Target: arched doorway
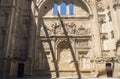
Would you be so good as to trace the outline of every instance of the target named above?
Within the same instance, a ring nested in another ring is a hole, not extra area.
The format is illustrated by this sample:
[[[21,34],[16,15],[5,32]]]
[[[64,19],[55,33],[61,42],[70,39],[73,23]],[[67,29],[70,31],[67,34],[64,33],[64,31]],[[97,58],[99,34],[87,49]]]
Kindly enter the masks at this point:
[[[107,77],[112,77],[113,75],[113,70],[112,72],[113,68],[112,70],[112,64],[110,63],[106,63],[106,71]]]
[[[19,63],[18,66],[17,76],[18,78],[22,78],[24,75],[24,63]]]
[[[70,49],[70,45],[69,47],[70,42],[66,41],[63,41],[59,43],[57,47],[57,58],[59,69],[59,71],[66,71],[71,70],[71,66],[72,60],[73,62],[72,55]]]

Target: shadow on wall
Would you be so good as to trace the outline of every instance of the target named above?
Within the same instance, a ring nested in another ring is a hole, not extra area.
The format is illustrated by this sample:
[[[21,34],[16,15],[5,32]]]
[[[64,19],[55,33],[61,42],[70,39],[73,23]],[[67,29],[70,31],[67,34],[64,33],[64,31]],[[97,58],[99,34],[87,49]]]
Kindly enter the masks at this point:
[[[59,68],[58,68],[58,63],[56,58],[55,55],[51,41],[50,41],[50,38],[48,32],[43,20],[42,20],[41,24],[42,23],[45,33],[46,36],[48,41],[48,43],[50,48],[51,54],[52,54],[52,57],[54,61],[53,62],[54,62],[55,72],[56,72],[56,77],[59,77],[60,75],[59,75]],[[80,75],[80,70],[79,70],[78,63],[77,61],[71,43],[70,43],[70,40],[69,37],[68,38],[67,32],[63,23],[60,19],[61,24],[64,31],[65,37],[68,42],[68,45],[70,49],[71,55],[72,56],[78,77],[78,78],[81,78],[81,75]],[[45,50],[42,50],[45,51]],[[43,46],[43,45],[42,45]],[[43,48],[44,49],[44,48]]]

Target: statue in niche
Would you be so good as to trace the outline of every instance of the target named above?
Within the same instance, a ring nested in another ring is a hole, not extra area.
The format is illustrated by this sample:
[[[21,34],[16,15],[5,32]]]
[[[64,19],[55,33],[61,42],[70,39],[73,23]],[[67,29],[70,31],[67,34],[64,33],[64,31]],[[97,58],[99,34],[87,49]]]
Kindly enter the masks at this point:
[[[104,35],[101,37],[102,41],[102,46],[103,50],[109,50],[109,42],[108,38]]]
[[[66,24],[65,23],[65,27],[68,34],[70,34],[71,26],[72,25]]]
[[[111,14],[110,10],[108,13],[109,21],[112,21]]]
[[[56,34],[55,33],[55,26],[58,24],[56,23],[54,24],[52,24],[51,27],[52,35]]]
[[[57,23],[54,24],[54,29],[55,29],[54,33],[57,34],[59,30],[58,29],[59,27]]]
[[[59,25],[57,25],[55,30],[57,35],[59,35],[64,34],[63,29],[60,23]]]
[[[103,4],[100,2],[98,2],[97,7],[98,11],[103,11]]]
[[[100,19],[99,23],[100,21],[101,31],[102,33],[106,33],[107,32],[106,29],[106,22],[102,19],[104,18]]]
[[[50,36],[52,33],[50,28],[47,28],[47,31]]]
[[[72,29],[71,34],[75,34],[76,30],[76,25],[73,23],[71,23]]]
[[[116,49],[114,36],[114,31],[111,31],[111,40],[110,38],[111,45],[111,49],[114,49],[112,50]]]
[[[101,31],[102,33],[106,33],[107,32],[106,29],[106,23],[102,23],[101,26]]]
[[[112,19],[111,17],[110,6],[106,6],[108,7],[105,9],[107,17],[108,17],[110,22]]]
[[[61,30],[61,26],[59,24],[56,29],[56,34],[60,35],[62,33]]]
[[[114,38],[114,31],[111,31],[111,38]]]
[[[110,6],[108,6],[105,10],[105,12],[106,16],[105,14],[107,26],[106,29],[108,33],[109,31],[109,34],[111,30],[112,31],[113,30],[112,21],[111,23],[112,18],[111,17]]]

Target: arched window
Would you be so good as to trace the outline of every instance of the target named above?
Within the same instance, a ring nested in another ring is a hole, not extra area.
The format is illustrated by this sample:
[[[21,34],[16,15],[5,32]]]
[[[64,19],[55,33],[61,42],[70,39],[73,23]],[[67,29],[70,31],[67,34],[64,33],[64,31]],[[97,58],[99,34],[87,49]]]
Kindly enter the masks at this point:
[[[70,3],[69,6],[69,14],[71,15],[75,14],[73,12],[74,10],[73,3]]]
[[[57,9],[58,11],[58,4],[55,3],[54,6],[54,13],[52,14],[57,15],[58,14]]]
[[[66,15],[66,5],[63,1],[60,5],[60,14],[62,15]]]

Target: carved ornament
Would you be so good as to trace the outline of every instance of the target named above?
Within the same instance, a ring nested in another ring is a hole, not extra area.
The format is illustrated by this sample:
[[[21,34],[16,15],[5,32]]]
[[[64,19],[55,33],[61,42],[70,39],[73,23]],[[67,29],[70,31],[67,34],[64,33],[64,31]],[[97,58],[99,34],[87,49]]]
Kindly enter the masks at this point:
[[[72,23],[70,24],[64,23],[65,28],[65,32],[66,31],[68,35],[81,36],[90,36],[91,35],[91,31],[90,28],[85,28],[81,25],[82,26],[76,26],[76,24]],[[62,26],[61,25],[61,24],[54,23],[48,28],[47,26],[47,31],[50,36],[64,36],[65,34],[65,33]],[[45,33],[44,29],[41,29],[40,32],[41,35],[45,35]]]

